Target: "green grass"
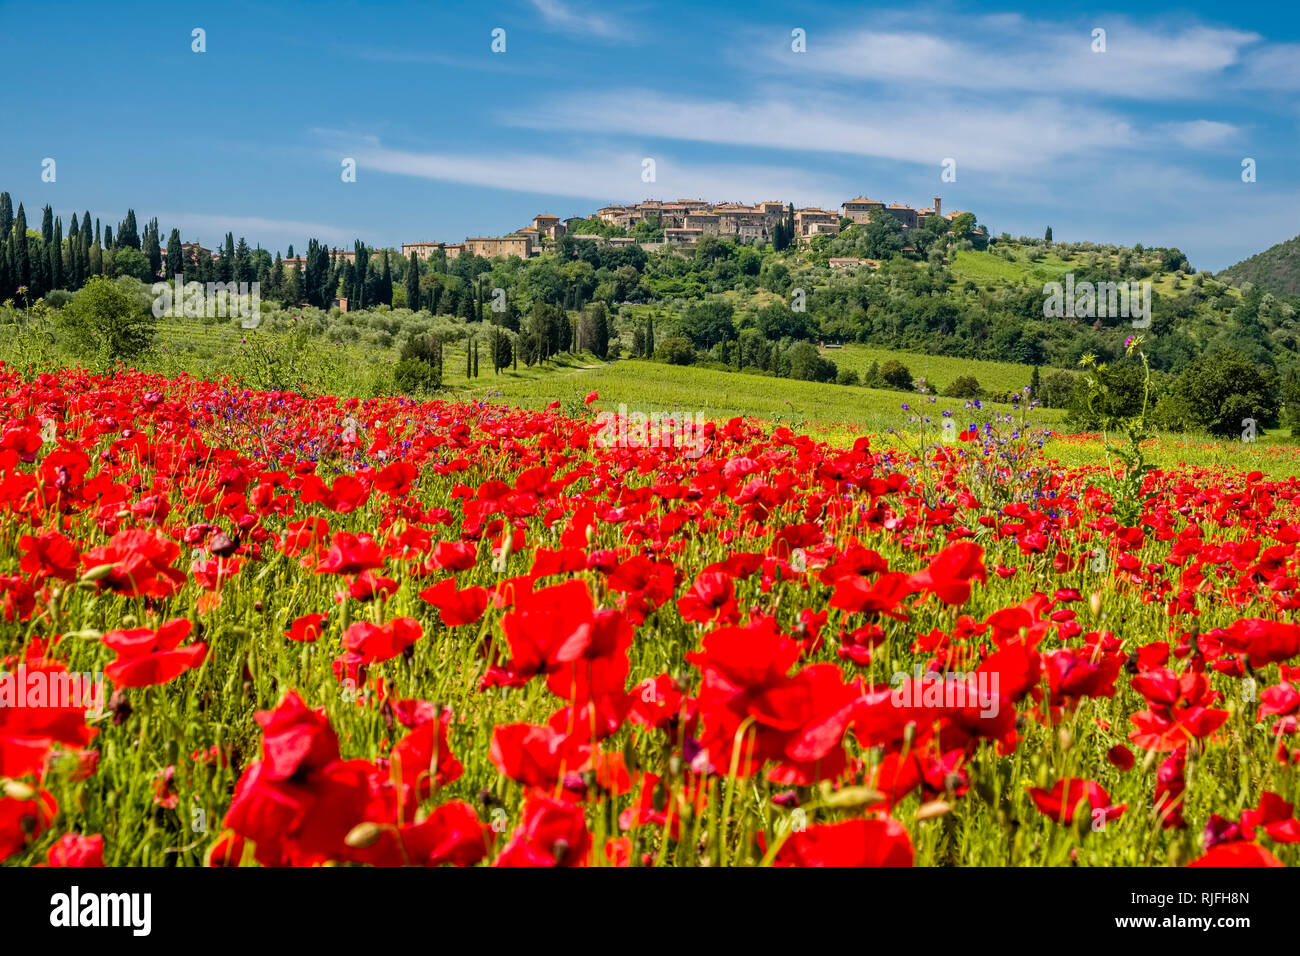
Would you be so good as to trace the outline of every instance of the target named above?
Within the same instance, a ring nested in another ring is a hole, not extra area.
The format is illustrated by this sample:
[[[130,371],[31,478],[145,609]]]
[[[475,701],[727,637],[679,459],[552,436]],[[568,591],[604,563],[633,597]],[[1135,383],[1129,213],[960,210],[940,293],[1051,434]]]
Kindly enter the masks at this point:
[[[979,360],[904,352],[861,345],[851,344],[839,349],[823,349],[823,356],[835,362],[837,367],[856,371],[861,377],[874,362],[881,364],[890,359],[896,359],[908,367],[915,379],[923,377],[932,388],[946,389],[958,375],[974,375],[986,392],[999,393],[1021,390],[1030,383],[1033,367],[1016,363]]]
[[[905,403],[937,419],[945,409],[953,411],[960,424],[998,412],[1007,413],[1011,407],[985,403],[985,413],[963,411],[963,400],[939,398],[934,404],[918,394],[802,381],[630,359],[607,364],[558,366],[548,374],[534,370],[482,376],[471,388],[459,387],[455,375],[446,382],[460,399],[479,399],[539,409],[556,400],[566,409],[581,403],[590,391],[599,392],[598,408],[612,410],[625,403],[628,411],[701,413],[710,420],[725,420],[737,415],[807,430],[818,438],[835,441],[865,433],[882,433],[889,428],[909,431],[909,413],[899,409]],[[1035,420],[1053,427],[1063,418],[1060,411],[1046,410],[1035,414]]]

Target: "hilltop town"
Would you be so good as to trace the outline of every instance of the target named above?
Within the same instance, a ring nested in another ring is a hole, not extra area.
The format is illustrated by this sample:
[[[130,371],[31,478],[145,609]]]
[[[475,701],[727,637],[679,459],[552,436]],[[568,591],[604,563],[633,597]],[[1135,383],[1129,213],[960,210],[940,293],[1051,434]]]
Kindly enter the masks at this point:
[[[782,222],[792,229],[792,240],[805,244],[820,235],[837,236],[844,227],[868,223],[874,214],[894,216],[904,230],[925,228],[935,217],[950,223],[962,212],[943,214],[941,197],[934,197],[932,207],[920,209],[861,197],[845,201],[838,211],[812,207],[795,209],[793,205],[771,200],[753,205],[730,202],[715,204],[696,199],[681,199],[669,202],[650,199],[636,204],[604,206],[590,216],[564,219],[548,214],[535,216],[531,224],[501,237],[467,237],[463,243],[425,241],[402,244],[402,255],[427,259],[440,252],[449,260],[465,254],[491,259],[500,256],[530,257],[540,253],[544,245],[567,236],[612,245],[639,244],[649,252],[666,245],[692,247],[704,236],[727,237],[737,241],[771,241]],[[662,232],[662,240],[640,241],[633,235],[608,235],[608,231],[630,233],[643,224]],[[596,231],[590,227],[601,224],[613,228]]]

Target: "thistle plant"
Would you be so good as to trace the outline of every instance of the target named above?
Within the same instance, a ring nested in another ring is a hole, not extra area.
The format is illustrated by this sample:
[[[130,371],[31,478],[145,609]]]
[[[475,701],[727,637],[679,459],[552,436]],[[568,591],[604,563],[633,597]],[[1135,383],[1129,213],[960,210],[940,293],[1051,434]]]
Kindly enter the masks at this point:
[[[1118,416],[1106,411],[1110,388],[1098,377],[1106,367],[1105,363],[1098,364],[1093,353],[1084,354],[1079,363],[1085,370],[1086,408],[1099,419],[1106,454],[1115,458],[1117,465],[1108,468],[1098,483],[1112,498],[1114,516],[1128,526],[1134,523],[1142,509],[1145,476],[1155,467],[1145,459],[1142,444],[1152,437],[1148,415],[1151,393],[1151,375],[1148,360],[1142,348],[1142,336],[1130,336],[1125,343],[1127,356],[1136,355],[1142,363],[1144,375],[1141,413],[1135,416]],[[1122,432],[1123,438],[1113,441],[1110,435],[1115,432]]]

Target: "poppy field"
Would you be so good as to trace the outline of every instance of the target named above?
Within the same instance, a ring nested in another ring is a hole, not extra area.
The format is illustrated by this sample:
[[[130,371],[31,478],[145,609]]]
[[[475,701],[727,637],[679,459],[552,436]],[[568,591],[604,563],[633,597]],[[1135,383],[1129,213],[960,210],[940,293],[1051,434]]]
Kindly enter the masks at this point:
[[[27,377],[0,366],[0,860],[6,865],[981,866],[1294,865],[1300,696],[1300,479],[1238,468],[1165,465],[1124,480],[1104,460],[1070,467],[1043,456],[1042,441],[1018,423],[969,421],[955,443],[920,444],[912,455],[864,436],[837,445],[748,419],[709,422],[691,447],[636,433],[614,446],[597,440],[598,394],[576,409],[312,396],[138,372],[102,376],[76,369]]]

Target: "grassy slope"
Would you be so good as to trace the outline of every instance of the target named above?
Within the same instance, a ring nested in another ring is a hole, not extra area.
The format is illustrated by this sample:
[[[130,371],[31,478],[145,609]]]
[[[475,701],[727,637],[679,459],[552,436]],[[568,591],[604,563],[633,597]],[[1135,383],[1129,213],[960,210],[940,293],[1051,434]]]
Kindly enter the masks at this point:
[[[1276,294],[1287,295],[1300,294],[1300,235],[1277,244],[1218,273],[1216,278],[1238,285],[1248,281]]]
[[[929,385],[944,390],[958,375],[974,375],[986,391],[1002,393],[1013,390],[1019,390],[1028,385],[1032,374],[1032,367],[1016,363],[987,361],[895,351],[863,345],[851,344],[839,349],[824,350],[822,354],[836,363],[838,367],[857,371],[861,376],[873,362],[882,363],[890,359],[897,359],[907,366],[915,379],[924,377]]]
[[[467,389],[463,376],[451,375],[446,383],[460,396],[541,408],[555,400],[565,407],[578,403],[592,390],[599,392],[598,408],[613,410],[622,402],[630,411],[702,413],[708,419],[723,420],[735,416],[748,416],[805,429],[819,437],[843,437],[893,428],[907,430],[909,413],[899,409],[901,404],[927,408],[936,419],[943,409],[952,410],[962,425],[979,413],[963,411],[963,400],[940,398],[932,405],[922,396],[900,392],[805,382],[756,375],[672,366],[640,359],[588,366],[560,366],[548,374],[533,370],[482,376]],[[1060,422],[1061,413],[1049,409],[1037,417],[1047,423]],[[988,410],[1008,412],[1010,407],[987,405]]]

